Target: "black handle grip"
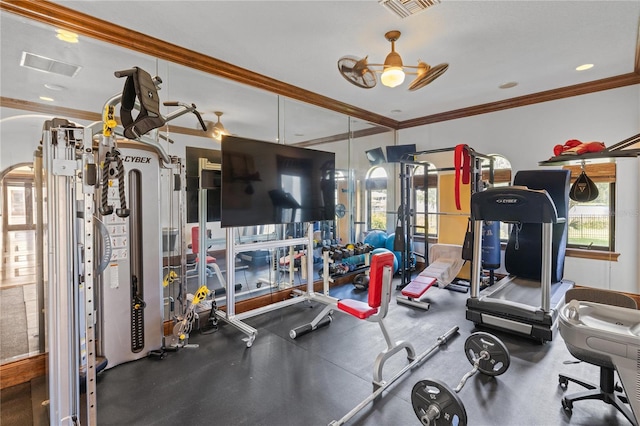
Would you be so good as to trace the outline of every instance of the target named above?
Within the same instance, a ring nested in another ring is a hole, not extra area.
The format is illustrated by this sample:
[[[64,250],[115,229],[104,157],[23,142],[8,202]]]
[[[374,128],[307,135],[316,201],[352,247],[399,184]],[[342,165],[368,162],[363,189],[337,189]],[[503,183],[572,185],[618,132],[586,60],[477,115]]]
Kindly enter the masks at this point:
[[[194,110],[192,111],[197,118],[203,130],[204,131],[206,132],[207,131],[207,127],[200,114],[195,108],[195,106],[193,103]]]
[[[120,71],[115,71],[114,74],[117,78],[126,77],[132,75],[136,72],[137,72],[137,68],[133,68],[129,69]]]

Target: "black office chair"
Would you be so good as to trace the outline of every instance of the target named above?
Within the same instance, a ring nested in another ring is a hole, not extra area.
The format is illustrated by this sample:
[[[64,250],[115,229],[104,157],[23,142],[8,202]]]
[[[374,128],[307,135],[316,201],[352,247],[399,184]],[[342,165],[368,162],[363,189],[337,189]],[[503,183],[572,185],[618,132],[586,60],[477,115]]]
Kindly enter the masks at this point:
[[[587,389],[583,391],[564,396],[562,400],[562,407],[571,414],[574,402],[582,400],[600,400],[612,405],[622,413],[634,426],[638,426],[633,414],[628,405],[629,401],[620,385],[615,384],[615,367],[610,359],[601,355],[588,352],[583,349],[573,347],[567,343],[567,348],[572,355],[580,360],[600,367],[600,381],[599,386],[565,374],[559,374],[559,384],[565,390],[569,382],[573,382]],[[637,302],[629,296],[613,291],[600,289],[582,288],[574,288],[566,292],[565,299],[567,303],[574,300],[598,303],[632,309],[637,309]]]

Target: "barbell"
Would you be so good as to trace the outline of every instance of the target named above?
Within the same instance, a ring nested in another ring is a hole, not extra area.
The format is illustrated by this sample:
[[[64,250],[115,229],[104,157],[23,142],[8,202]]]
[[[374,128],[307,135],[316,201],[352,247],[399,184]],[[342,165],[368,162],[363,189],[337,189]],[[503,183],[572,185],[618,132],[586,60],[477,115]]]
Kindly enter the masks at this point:
[[[466,426],[467,422],[467,414],[463,403],[457,394],[463,387],[467,380],[478,371],[489,376],[497,376],[503,374],[509,368],[510,362],[509,352],[503,342],[493,335],[483,332],[476,332],[468,337],[464,346],[466,357],[474,367],[463,376],[456,388],[452,390],[449,386],[439,380],[431,379],[421,380],[414,385],[411,396],[412,405],[415,413],[424,426],[447,426],[451,425]]]

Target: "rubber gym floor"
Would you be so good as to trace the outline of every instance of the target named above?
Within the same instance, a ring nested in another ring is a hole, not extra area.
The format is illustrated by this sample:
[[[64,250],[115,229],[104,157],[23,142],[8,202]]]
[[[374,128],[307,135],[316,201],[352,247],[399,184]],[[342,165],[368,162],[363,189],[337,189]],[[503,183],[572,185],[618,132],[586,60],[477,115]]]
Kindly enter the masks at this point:
[[[326,425],[341,418],[371,393],[374,359],[387,346],[378,325],[335,311],[331,325],[294,340],[289,337],[289,330],[310,321],[324,306],[318,303],[303,302],[245,320],[259,332],[251,348],[247,348],[240,331],[221,322],[218,331],[206,335],[194,330],[189,342],[200,347],[182,349],[161,360],[146,358],[103,371],[98,378],[98,425],[234,425],[297,426]],[[584,401],[575,403],[572,415],[568,416],[561,407],[561,395],[584,390],[572,383],[565,392],[558,384],[558,373],[565,372],[598,384],[598,367],[584,363],[575,363],[559,334],[544,345],[504,333],[486,330],[502,340],[510,352],[510,367],[503,375],[491,377],[478,373],[469,379],[458,395],[466,408],[469,425],[629,425],[628,421],[611,406],[599,401]],[[464,374],[472,368],[464,353],[464,341],[475,331],[473,323],[465,319],[465,300],[469,295],[432,287],[427,294],[432,307],[427,311],[397,304],[393,297],[386,321],[392,340],[408,339],[418,355],[434,345],[438,337],[457,325],[460,332],[414,369],[409,371],[383,392],[382,397],[369,404],[347,423],[353,425],[421,425],[410,403],[413,384],[424,379],[438,379],[454,389]],[[27,414],[12,417],[5,411],[30,406],[39,407],[42,392],[32,382],[2,391],[2,426],[37,424],[44,414],[36,408],[30,422]],[[406,351],[401,351],[384,365],[383,377],[388,380],[407,364]],[[334,297],[365,299],[366,293],[347,285],[331,290]]]

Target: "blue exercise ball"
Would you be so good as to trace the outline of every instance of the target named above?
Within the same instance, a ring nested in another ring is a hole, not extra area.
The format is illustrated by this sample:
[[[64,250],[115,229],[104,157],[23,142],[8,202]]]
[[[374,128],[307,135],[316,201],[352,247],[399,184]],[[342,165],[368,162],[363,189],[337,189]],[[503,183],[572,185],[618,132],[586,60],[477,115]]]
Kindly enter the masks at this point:
[[[388,250],[393,251],[394,251],[394,247],[395,233],[392,233],[387,236],[384,247]]]
[[[385,242],[385,243],[384,247],[391,251],[394,251],[395,233],[390,233],[392,234],[389,234]],[[410,249],[413,253],[413,242],[411,242]],[[405,244],[406,242],[406,235],[404,238]]]
[[[393,253],[399,266],[402,261],[402,252],[394,250],[395,233],[391,233],[393,234],[389,234],[385,243],[385,248]],[[415,255],[416,254],[412,254],[409,263],[411,265],[415,265],[416,261]],[[410,246],[410,251],[413,252],[413,241]],[[406,241],[406,235],[405,237],[405,243]]]
[[[369,244],[375,248],[384,248],[387,240],[387,233],[382,230],[371,230],[366,236],[364,240],[364,244]]]
[[[377,248],[372,251],[371,254],[372,255],[380,253],[393,253],[393,251],[380,247],[382,248]],[[399,264],[399,262],[397,256],[396,257],[394,253],[393,270],[394,275],[398,270]]]

